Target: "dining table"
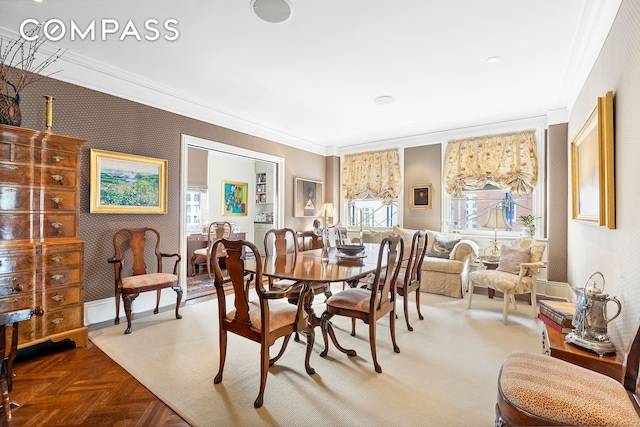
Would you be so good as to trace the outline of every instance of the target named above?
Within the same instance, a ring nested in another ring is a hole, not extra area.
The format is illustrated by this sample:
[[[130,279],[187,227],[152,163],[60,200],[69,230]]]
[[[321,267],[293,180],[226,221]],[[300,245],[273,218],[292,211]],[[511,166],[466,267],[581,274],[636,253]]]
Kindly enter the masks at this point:
[[[345,282],[351,287],[356,287],[361,279],[377,271],[380,247],[380,243],[363,243],[364,249],[360,254],[351,256],[343,254],[335,247],[328,248],[328,258],[322,257],[322,249],[307,250],[283,255],[262,257],[262,275],[268,277],[291,280],[300,283],[306,283],[308,291],[304,297],[304,308],[308,315],[308,329],[312,334],[314,328],[322,325],[322,318],[315,313],[312,305],[314,296],[312,289],[314,285],[336,282]],[[244,270],[249,273],[256,273],[256,261],[252,259],[245,259]],[[382,257],[381,267],[385,267],[387,262],[386,257]],[[355,351],[344,351],[351,355],[355,355]],[[332,338],[335,345],[342,350],[338,343]],[[311,346],[311,342],[307,339],[307,345]]]

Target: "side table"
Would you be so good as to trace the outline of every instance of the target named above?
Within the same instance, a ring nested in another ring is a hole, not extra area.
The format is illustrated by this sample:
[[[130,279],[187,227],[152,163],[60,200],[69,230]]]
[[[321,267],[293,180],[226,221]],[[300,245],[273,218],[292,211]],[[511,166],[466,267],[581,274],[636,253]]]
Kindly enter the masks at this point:
[[[600,357],[596,354],[565,342],[566,335],[545,324],[542,332],[543,342],[543,353],[568,362],[600,373],[608,376],[618,381],[622,381],[622,373],[623,357],[619,352],[614,355]]]

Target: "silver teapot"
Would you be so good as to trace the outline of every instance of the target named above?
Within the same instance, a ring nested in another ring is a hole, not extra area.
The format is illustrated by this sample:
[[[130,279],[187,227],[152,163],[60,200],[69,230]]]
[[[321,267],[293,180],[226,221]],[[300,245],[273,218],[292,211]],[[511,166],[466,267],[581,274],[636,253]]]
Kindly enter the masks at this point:
[[[580,346],[585,347],[599,354],[604,354],[615,350],[613,346],[609,341],[607,330],[608,323],[617,317],[621,311],[621,303],[615,296],[611,298],[603,292],[604,286],[604,276],[599,272],[595,272],[588,278],[584,288],[580,289],[574,289],[577,296],[576,308],[572,324],[575,328],[567,337],[567,341]],[[611,301],[615,302],[617,306],[617,311],[615,315],[611,317],[607,317],[607,303]],[[600,276],[603,285],[599,288],[596,283],[595,276]]]

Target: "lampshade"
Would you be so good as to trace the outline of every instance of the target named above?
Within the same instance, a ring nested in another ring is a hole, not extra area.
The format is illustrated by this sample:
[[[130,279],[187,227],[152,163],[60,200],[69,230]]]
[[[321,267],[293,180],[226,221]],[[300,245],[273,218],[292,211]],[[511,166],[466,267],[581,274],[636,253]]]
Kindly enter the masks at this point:
[[[506,219],[505,212],[503,208],[491,208],[484,223],[482,227],[486,228],[497,229],[509,229],[511,228]]]
[[[334,216],[334,212],[333,203],[323,203],[321,209],[320,216],[324,216],[333,218]]]

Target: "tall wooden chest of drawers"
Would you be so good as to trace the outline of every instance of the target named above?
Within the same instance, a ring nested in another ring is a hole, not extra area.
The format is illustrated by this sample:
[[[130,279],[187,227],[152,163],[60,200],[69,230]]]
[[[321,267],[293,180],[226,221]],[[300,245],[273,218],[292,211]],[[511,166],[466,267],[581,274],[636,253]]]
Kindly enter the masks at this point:
[[[88,338],[87,328],[84,324],[84,270],[83,266],[84,244],[79,238],[79,209],[80,149],[85,140],[0,124],[0,312],[29,308],[33,314],[30,320],[20,324],[19,349],[47,341],[56,342],[69,339],[79,346],[87,345]]]

